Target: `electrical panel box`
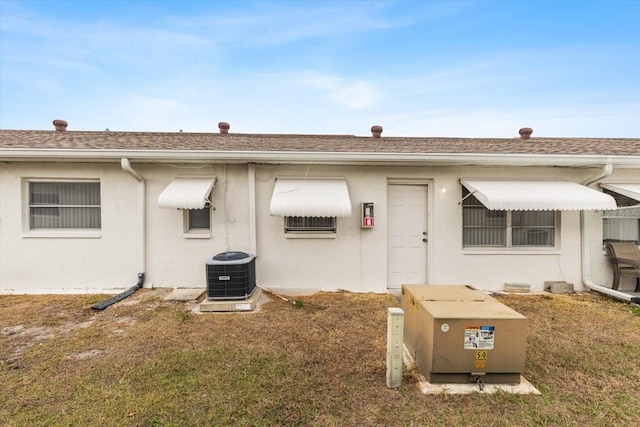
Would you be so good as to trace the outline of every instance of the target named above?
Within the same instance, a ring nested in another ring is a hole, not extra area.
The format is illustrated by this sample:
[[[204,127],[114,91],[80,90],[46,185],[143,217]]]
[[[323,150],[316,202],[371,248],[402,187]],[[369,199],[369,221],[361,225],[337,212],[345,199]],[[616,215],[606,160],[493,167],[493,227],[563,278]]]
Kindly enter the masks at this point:
[[[402,285],[401,305],[405,313],[404,338],[405,346],[428,381],[434,383],[466,383],[481,380],[485,383],[519,383],[524,369],[527,333],[527,318],[480,291],[461,285]]]

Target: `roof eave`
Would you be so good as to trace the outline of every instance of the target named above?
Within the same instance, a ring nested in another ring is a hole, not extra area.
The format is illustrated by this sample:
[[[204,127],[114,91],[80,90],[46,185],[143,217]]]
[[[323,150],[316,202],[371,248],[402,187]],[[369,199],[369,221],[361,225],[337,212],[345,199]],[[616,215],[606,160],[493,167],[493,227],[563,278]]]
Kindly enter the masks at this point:
[[[119,161],[124,158],[140,162],[164,161],[201,163],[205,162],[230,163],[310,164],[355,165],[395,164],[404,165],[496,165],[519,166],[589,166],[610,163],[614,166],[629,168],[640,168],[640,156],[560,154],[532,154],[512,153],[506,154],[484,153],[399,153],[377,152],[320,152],[298,151],[222,151],[200,150],[162,150],[66,149],[17,149],[5,148],[0,150],[0,161],[6,162],[13,161],[102,162]]]

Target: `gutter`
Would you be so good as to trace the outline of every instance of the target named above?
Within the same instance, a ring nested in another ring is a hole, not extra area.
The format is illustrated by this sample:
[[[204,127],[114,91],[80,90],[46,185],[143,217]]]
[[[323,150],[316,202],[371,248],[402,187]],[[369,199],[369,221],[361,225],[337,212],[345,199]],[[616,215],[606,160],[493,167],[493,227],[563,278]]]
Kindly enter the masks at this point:
[[[589,227],[586,224],[586,211],[582,210],[580,214],[581,244],[582,266],[582,280],[584,285],[590,289],[613,297],[627,302],[640,303],[640,298],[632,296],[626,293],[616,290],[594,283],[591,277],[591,255]],[[611,175],[613,171],[613,167],[610,162],[605,164],[601,173],[593,177],[588,179],[580,184],[588,186],[605,178]]]
[[[139,270],[144,277],[146,270],[146,182],[144,178],[140,173],[133,169],[128,158],[121,158],[121,165],[122,169],[138,181],[138,214],[139,218],[138,225],[138,252],[140,257],[139,262]]]
[[[72,161],[115,161],[124,158],[140,161],[206,162],[236,163],[241,162],[283,164],[291,163],[300,164],[329,164],[352,165],[382,164],[419,165],[429,164],[438,165],[544,166],[577,166],[592,167],[610,163],[618,167],[640,168],[640,156],[571,155],[565,154],[547,155],[535,154],[439,153],[395,153],[373,152],[326,152],[280,151],[222,151],[200,150],[145,150],[83,149],[79,150],[69,149],[1,149],[0,154],[0,161],[28,161],[49,160]]]

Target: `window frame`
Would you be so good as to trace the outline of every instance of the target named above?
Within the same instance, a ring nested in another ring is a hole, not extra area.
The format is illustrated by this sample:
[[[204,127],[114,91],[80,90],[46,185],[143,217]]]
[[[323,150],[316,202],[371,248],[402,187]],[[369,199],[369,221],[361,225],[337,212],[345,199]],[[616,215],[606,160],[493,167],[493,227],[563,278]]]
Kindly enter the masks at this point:
[[[73,238],[100,238],[104,224],[103,223],[103,201],[102,192],[103,188],[101,180],[97,178],[47,178],[22,178],[22,204],[23,208],[22,223],[23,238],[62,238],[66,237]],[[56,203],[46,204],[36,204],[32,203],[32,184],[41,183],[62,184],[69,183],[80,184],[84,183],[91,184],[98,184],[98,190],[99,204],[73,205]],[[98,209],[99,227],[86,228],[80,227],[32,227],[32,208],[55,208],[59,209],[72,208],[87,208]]]
[[[462,250],[490,250],[523,251],[532,250],[536,251],[543,250],[552,250],[557,249],[560,223],[560,216],[559,211],[547,211],[552,213],[553,225],[545,225],[513,226],[513,212],[527,212],[525,211],[490,210],[479,201],[469,190],[462,186],[462,199],[461,203],[462,209]],[[486,244],[470,245],[465,244],[465,230],[469,229],[497,229],[504,230],[504,239],[503,244],[495,245]],[[552,245],[530,245],[514,244],[514,229],[545,230],[551,230]],[[465,225],[465,209],[475,209],[485,211],[487,218],[502,222],[504,224],[492,225]]]

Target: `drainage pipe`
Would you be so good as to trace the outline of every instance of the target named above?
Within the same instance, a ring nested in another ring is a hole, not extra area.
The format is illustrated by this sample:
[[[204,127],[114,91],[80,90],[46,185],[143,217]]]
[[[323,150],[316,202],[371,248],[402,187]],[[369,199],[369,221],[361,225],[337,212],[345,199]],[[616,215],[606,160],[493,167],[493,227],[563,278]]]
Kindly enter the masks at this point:
[[[138,251],[140,258],[138,271],[146,272],[146,182],[144,178],[140,173],[133,169],[128,158],[121,158],[121,165],[122,169],[138,181],[138,215],[139,219],[138,224],[138,244],[139,246]]]
[[[250,252],[257,257],[257,240],[256,217],[256,186],[255,165],[252,163],[248,163],[248,203],[249,213],[248,217],[249,223],[249,244]]]
[[[613,297],[627,302],[640,303],[640,298],[635,297],[620,291],[594,283],[591,277],[591,265],[590,228],[586,223],[586,211],[582,210],[580,214],[581,244],[582,268],[582,281],[585,286],[590,289]],[[587,186],[611,175],[613,171],[613,167],[610,162],[603,166],[603,171],[599,174],[582,182],[582,185]]]
[[[103,310],[112,305],[134,294],[138,289],[142,288],[144,283],[145,273],[138,273],[138,282],[133,286],[126,291],[119,294],[111,298],[100,303],[97,303],[91,307],[95,310]]]

